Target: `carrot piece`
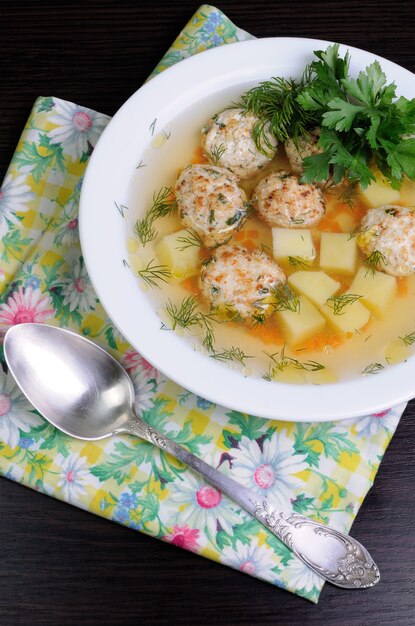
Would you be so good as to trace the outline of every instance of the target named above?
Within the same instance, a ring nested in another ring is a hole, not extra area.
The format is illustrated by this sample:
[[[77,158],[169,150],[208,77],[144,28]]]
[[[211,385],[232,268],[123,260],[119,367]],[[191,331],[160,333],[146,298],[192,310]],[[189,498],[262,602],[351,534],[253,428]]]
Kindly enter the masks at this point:
[[[247,327],[247,332],[252,335],[263,341],[267,345],[273,344],[276,345],[284,345],[285,341],[281,331],[278,327],[272,324],[266,322],[255,326]]]
[[[198,292],[198,276],[192,276],[185,279],[181,282],[181,286],[188,291],[193,292]]]
[[[196,164],[202,164],[209,163],[209,161],[204,151],[201,146],[198,146],[195,151],[191,159],[191,163]]]
[[[334,349],[338,347],[342,344],[344,340],[338,335],[332,333],[326,332],[322,332],[307,340],[305,343],[302,343],[300,348],[301,352],[305,352],[314,351],[322,352],[329,346]]]
[[[404,297],[408,295],[409,284],[408,283],[408,277],[402,276],[398,277],[396,277],[397,283],[397,293],[398,297]]]

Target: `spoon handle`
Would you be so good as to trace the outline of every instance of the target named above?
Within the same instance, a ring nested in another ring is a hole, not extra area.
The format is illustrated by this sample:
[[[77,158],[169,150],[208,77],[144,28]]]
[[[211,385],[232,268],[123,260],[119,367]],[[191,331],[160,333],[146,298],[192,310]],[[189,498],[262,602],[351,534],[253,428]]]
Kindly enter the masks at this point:
[[[184,463],[207,480],[214,487],[228,496],[254,517],[279,539],[317,575],[337,586],[349,589],[366,588],[375,585],[380,579],[379,570],[368,552],[361,544],[351,537],[299,514],[288,508],[281,510],[264,497],[260,497],[249,489],[230,478],[192,454],[182,447],[159,433],[135,415],[128,425],[128,432],[150,442]]]

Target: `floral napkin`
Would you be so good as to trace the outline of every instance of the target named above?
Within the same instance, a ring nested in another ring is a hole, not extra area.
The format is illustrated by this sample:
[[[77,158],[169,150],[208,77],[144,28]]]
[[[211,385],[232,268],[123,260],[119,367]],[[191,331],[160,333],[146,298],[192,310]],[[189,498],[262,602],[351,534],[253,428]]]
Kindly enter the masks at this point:
[[[127,344],[108,318],[92,288],[80,250],[78,232],[78,204],[83,175],[92,150],[110,117],[54,97],[37,98],[7,173],[0,195],[0,338],[9,326],[24,322],[38,322],[71,328],[100,344],[120,360],[134,382],[137,407],[146,422],[251,489],[282,504],[290,500],[294,510],[348,532],[364,498],[372,484],[383,455],[405,407],[400,406],[384,412],[342,422],[316,423],[293,423],[265,420],[218,406],[167,380]],[[86,443],[64,435],[45,422],[21,394],[7,370],[0,341],[0,474],[27,486],[239,570],[317,602],[323,582],[255,520],[179,462],[145,442],[128,436],[116,436],[103,441]],[[203,5],[184,28],[153,74],[193,54],[215,46],[250,38],[215,7]]]

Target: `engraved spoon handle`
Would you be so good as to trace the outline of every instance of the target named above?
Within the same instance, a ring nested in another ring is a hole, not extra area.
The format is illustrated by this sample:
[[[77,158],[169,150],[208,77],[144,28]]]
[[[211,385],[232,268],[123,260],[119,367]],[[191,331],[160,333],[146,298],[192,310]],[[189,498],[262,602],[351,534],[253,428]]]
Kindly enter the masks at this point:
[[[352,589],[371,587],[379,581],[380,577],[378,568],[365,548],[353,538],[299,514],[288,508],[284,510],[277,508],[265,498],[259,498],[254,492],[228,477],[171,440],[159,433],[134,414],[126,431],[148,441],[177,458],[203,477],[213,486],[228,496],[254,517],[279,539],[316,574],[335,585],[345,588]]]

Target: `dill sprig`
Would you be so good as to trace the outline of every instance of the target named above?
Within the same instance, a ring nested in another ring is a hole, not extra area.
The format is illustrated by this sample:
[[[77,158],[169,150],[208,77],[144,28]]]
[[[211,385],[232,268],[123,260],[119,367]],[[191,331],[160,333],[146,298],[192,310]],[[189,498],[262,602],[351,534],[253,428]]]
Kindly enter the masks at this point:
[[[384,255],[378,250],[375,250],[367,257],[363,261],[367,268],[367,274],[370,270],[374,276],[376,270],[379,268],[381,263],[385,264],[386,260]]]
[[[143,218],[137,221],[135,227],[135,231],[139,239],[143,246],[157,238],[158,233],[154,226],[154,221],[162,217],[165,217],[176,210],[177,206],[173,196],[173,192],[171,187],[163,187],[158,191],[154,192],[152,205]]]
[[[311,264],[304,259],[300,257],[290,256],[288,256],[288,262],[290,266],[294,269],[309,269]]]
[[[405,345],[409,347],[415,343],[415,331],[412,332],[404,336],[400,336],[399,339],[401,339]]]
[[[328,298],[327,303],[329,307],[333,309],[333,313],[336,315],[341,315],[345,313],[345,308],[349,306],[364,296],[360,295],[345,293],[340,295]]]
[[[210,353],[214,350],[214,324],[221,321],[213,314],[206,314],[200,311],[197,299],[193,296],[187,296],[178,306],[170,300],[166,303],[166,310],[172,321],[172,329],[174,330],[178,327],[187,330],[196,326],[203,329],[205,334],[203,340],[203,344]]]
[[[293,367],[296,369],[306,371],[319,371],[326,368],[324,365],[314,360],[310,360],[302,362],[297,359],[290,357],[285,354],[285,347],[284,345],[280,352],[273,353],[263,352],[271,359],[271,363],[267,372],[261,377],[268,381],[272,381],[278,373],[283,371],[288,367]]]
[[[177,238],[177,242],[181,244],[175,248],[178,250],[183,251],[190,247],[202,247],[203,245],[202,239],[196,231],[192,229],[188,229],[185,234]]]
[[[305,77],[300,81],[278,77],[274,77],[270,80],[263,82],[242,95],[242,108],[253,113],[259,118],[253,128],[252,137],[258,149],[267,155],[275,153],[275,147],[270,139],[269,133],[282,142],[293,136],[295,142],[301,136],[306,136],[308,130],[318,122],[316,116],[302,108],[297,99],[304,86]]]
[[[160,287],[159,282],[167,283],[167,278],[171,277],[171,271],[167,265],[160,265],[154,264],[155,259],[151,259],[145,268],[137,271],[137,275],[150,287]]]
[[[270,304],[275,311],[282,311],[286,310],[298,313],[300,312],[300,301],[298,297],[292,289],[287,283],[280,283],[275,287],[270,290],[270,295],[271,297]]]
[[[222,361],[235,361],[241,363],[241,365],[245,366],[245,359],[255,358],[253,356],[245,354],[239,347],[232,346],[231,348],[225,349],[221,352],[215,352],[209,356],[214,359]]]
[[[384,369],[384,365],[380,363],[375,362],[370,364],[366,367],[364,369],[361,373],[365,375],[368,374],[376,374],[380,372],[380,371]]]
[[[353,209],[356,200],[358,196],[359,190],[358,185],[356,181],[348,183],[342,188],[340,193],[338,196],[338,200],[343,203],[347,205],[351,209]]]
[[[205,150],[206,155],[213,165],[217,166],[220,160],[220,159],[226,151],[226,145],[222,143],[221,144],[215,145],[214,145],[210,151]]]

